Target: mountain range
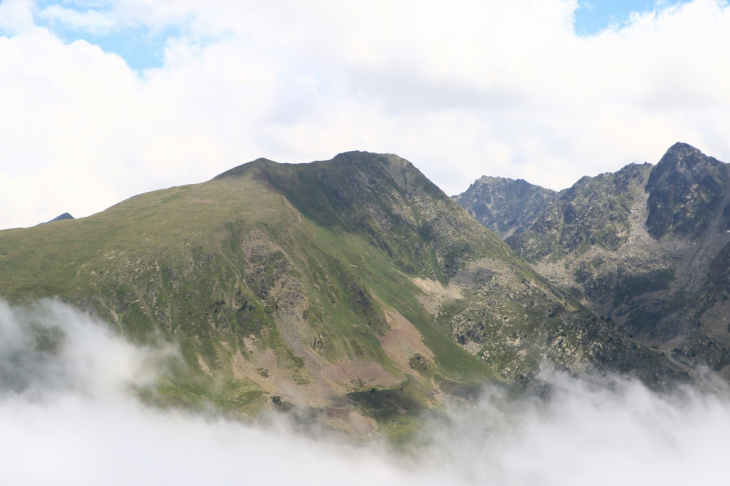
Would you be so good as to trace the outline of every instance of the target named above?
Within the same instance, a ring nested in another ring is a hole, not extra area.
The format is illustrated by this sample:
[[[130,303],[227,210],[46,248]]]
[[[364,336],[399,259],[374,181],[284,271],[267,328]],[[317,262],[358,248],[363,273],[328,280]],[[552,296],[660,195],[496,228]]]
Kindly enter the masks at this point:
[[[251,416],[263,409],[293,410],[327,427],[357,435],[384,433],[397,438],[414,432],[420,411],[439,408],[449,401],[468,400],[486,380],[517,390],[540,390],[540,367],[549,366],[585,377],[613,373],[636,377],[655,389],[699,379],[696,362],[723,372],[728,361],[726,305],[730,291],[727,166],[679,143],[656,165],[630,165],[616,173],[583,179],[560,194],[520,181],[483,177],[456,199],[446,195],[409,162],[395,155],[348,151],[327,161],[291,165],[258,158],[204,182],[139,195],[87,218],[63,219],[34,227],[0,231],[0,295],[13,304],[25,305],[42,298],[57,298],[95,314],[136,343],[175,342],[183,358],[154,390],[140,390],[141,397],[159,406],[215,407],[233,414]]]
[[[730,377],[730,321],[730,269],[730,165],[707,156],[687,144],[677,143],[654,165],[648,163],[627,165],[619,171],[581,179],[571,187],[556,194],[551,198],[520,198],[518,194],[525,194],[524,182],[481,179],[456,200],[475,215],[484,206],[499,207],[502,215],[520,214],[532,216],[510,234],[502,233],[513,250],[553,284],[565,289],[577,300],[598,315],[623,329],[634,339],[691,366],[701,364],[718,372],[726,378]],[[496,231],[510,225],[513,218],[507,216],[500,219],[480,218],[481,222]],[[540,194],[542,188],[530,185],[529,194]]]

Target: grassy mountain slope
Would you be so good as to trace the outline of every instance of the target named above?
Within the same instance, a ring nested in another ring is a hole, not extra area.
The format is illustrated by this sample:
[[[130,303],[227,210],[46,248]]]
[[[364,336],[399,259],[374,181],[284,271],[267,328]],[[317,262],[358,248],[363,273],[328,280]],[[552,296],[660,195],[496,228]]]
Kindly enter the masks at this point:
[[[506,244],[476,221],[404,159],[396,156],[349,152],[326,161],[303,164],[281,164],[262,159],[235,168],[205,183],[172,188],[136,196],[92,217],[0,232],[0,295],[17,304],[44,297],[57,297],[97,313],[135,341],[165,339],[180,343],[186,364],[152,399],[167,403],[196,404],[207,398],[236,413],[252,413],[262,408],[303,407],[317,420],[357,434],[407,424],[411,412],[438,406],[446,395],[459,396],[473,384],[489,379],[517,383],[529,382],[544,359],[575,372],[594,369],[631,373],[654,385],[686,374],[662,353],[640,346],[549,284],[515,256]]]

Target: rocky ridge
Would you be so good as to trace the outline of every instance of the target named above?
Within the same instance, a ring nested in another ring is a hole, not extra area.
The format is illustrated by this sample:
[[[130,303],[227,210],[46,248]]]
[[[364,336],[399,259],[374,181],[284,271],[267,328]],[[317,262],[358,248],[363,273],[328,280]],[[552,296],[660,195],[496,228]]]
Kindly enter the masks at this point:
[[[543,210],[526,232],[506,238],[509,245],[551,282],[567,290],[585,306],[624,329],[633,337],[648,346],[653,346],[688,364],[703,364],[730,378],[730,344],[728,276],[728,255],[730,251],[730,166],[706,155],[686,144],[678,143],[671,147],[657,164],[630,164],[619,171],[581,179]]]

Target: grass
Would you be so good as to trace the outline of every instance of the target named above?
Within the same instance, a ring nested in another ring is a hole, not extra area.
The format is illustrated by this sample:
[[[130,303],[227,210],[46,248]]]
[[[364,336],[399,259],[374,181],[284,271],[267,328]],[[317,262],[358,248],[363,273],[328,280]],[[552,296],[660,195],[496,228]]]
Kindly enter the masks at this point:
[[[272,404],[269,393],[255,384],[255,379],[233,377],[232,358],[272,350],[283,377],[302,386],[320,379],[308,371],[313,361],[329,367],[348,360],[376,364],[405,384],[395,388],[375,382],[344,396],[386,425],[392,420],[396,429],[408,429],[411,415],[427,407],[430,394],[439,388],[454,393],[480,381],[496,379],[495,369],[453,342],[447,309],[438,323],[418,300],[422,293],[411,281],[416,277],[447,282],[470,261],[489,257],[531,281],[540,279],[524,264],[519,262],[504,243],[479,224],[407,162],[394,157],[348,154],[332,161],[295,165],[256,161],[206,183],[172,188],[136,196],[92,217],[0,232],[0,295],[14,303],[52,296],[96,312],[135,342],[148,342],[159,335],[180,344],[186,366],[148,398],[169,404],[184,403],[194,408],[205,401],[244,414]],[[390,331],[385,315],[386,308],[396,310],[417,328],[434,357],[427,372],[403,368],[386,354],[377,339]],[[337,386],[348,388],[352,377],[343,377]],[[417,371],[421,376],[417,384],[406,377]],[[284,390],[272,394],[284,401]]]

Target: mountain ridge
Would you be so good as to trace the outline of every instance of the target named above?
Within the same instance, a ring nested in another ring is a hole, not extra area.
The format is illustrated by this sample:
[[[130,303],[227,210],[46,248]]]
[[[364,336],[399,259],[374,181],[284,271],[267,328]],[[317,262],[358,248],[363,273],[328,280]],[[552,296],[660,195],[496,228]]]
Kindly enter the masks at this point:
[[[412,430],[414,417],[422,410],[440,407],[447,396],[458,399],[464,389],[490,380],[524,388],[536,380],[543,361],[574,373],[613,372],[636,376],[655,388],[690,378],[692,371],[662,352],[641,345],[596,316],[566,292],[553,285],[520,260],[504,242],[479,223],[405,159],[392,155],[348,151],[330,160],[304,164],[281,164],[263,159],[244,164],[203,183],[181,186],[135,196],[95,215],[58,224],[0,232],[0,294],[15,304],[53,296],[100,315],[132,340],[148,342],[157,336],[180,344],[185,364],[175,379],[161,387],[154,399],[161,403],[197,406],[208,400],[237,414],[253,414],[262,409],[300,408],[329,427],[358,435]]]
[[[654,346],[686,362],[704,364],[730,379],[730,357],[726,307],[727,257],[730,241],[730,166],[704,154],[688,144],[677,143],[670,147],[657,164],[630,164],[616,172],[582,178],[541,211],[527,231],[507,238],[508,244],[540,273],[557,285],[570,290],[573,296],[595,312],[619,325],[645,345]]]

